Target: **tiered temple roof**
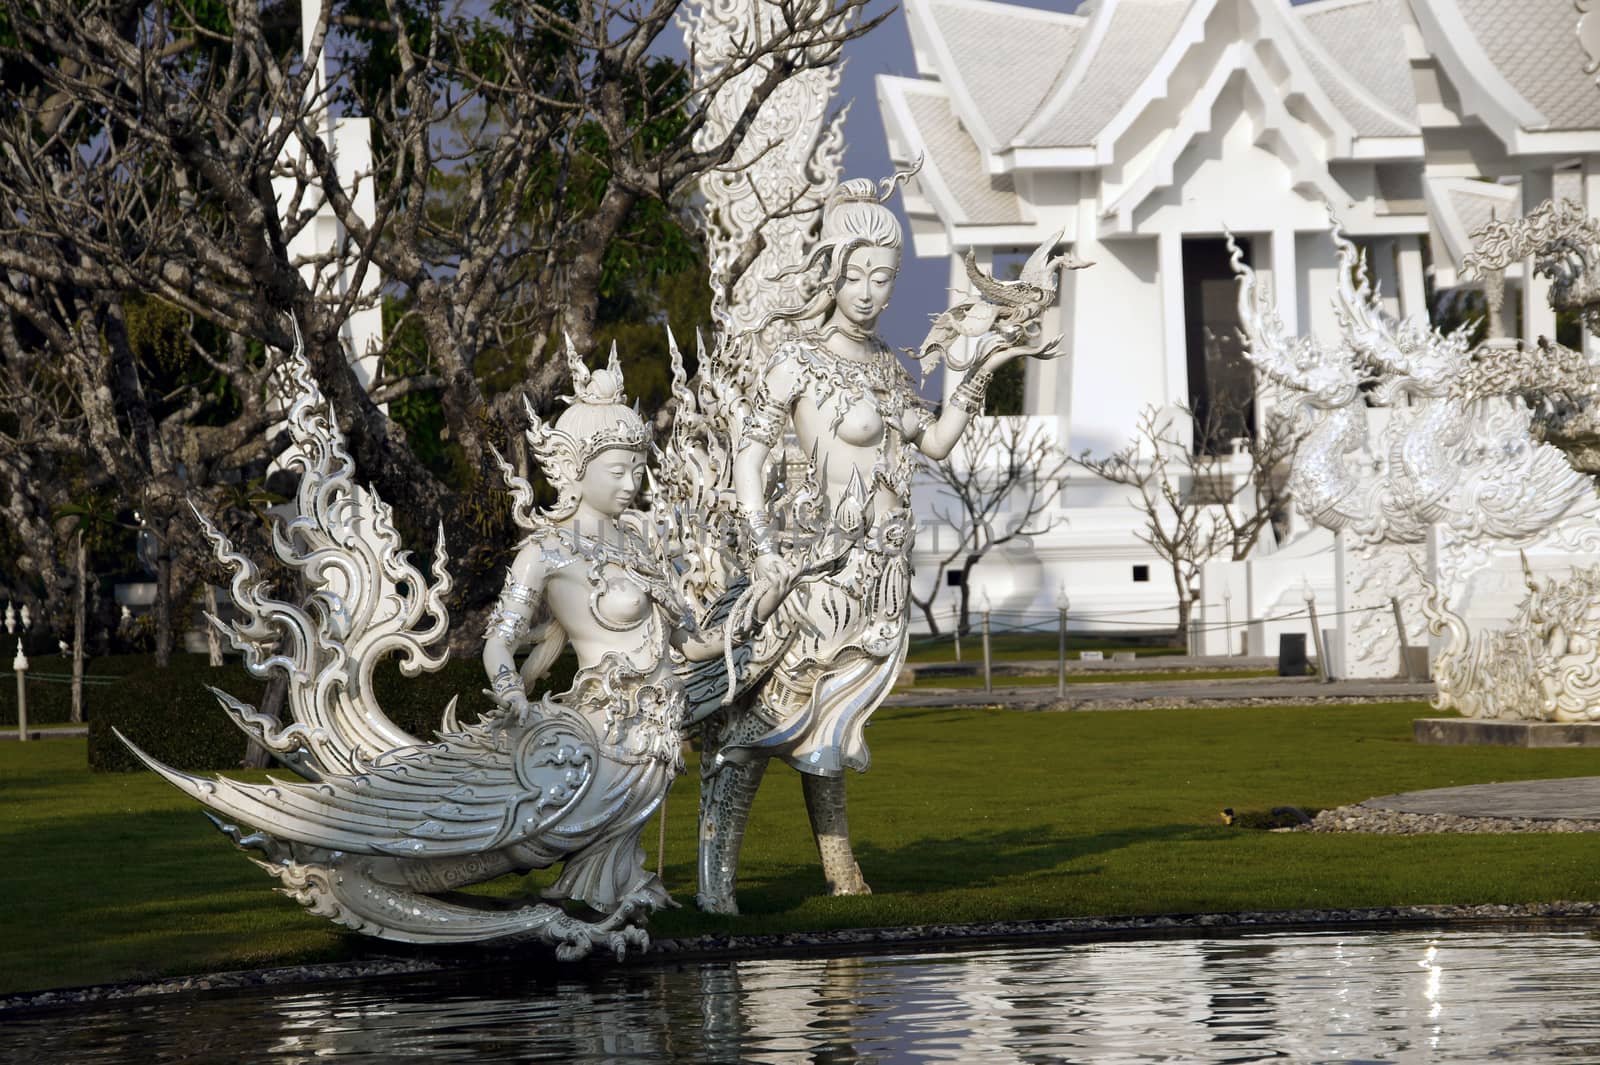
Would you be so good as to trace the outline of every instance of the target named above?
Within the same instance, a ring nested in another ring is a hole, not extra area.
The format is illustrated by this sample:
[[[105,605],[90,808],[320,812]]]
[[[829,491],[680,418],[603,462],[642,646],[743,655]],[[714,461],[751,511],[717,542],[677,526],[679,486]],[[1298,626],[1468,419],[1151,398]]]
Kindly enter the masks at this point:
[[[1326,0],[1294,6],[1287,0],[1089,0],[1070,16],[982,0],[907,0],[906,10],[921,78],[880,77],[879,96],[894,155],[903,162],[924,155],[925,173],[909,204],[946,227],[1027,226],[1033,219],[1024,175],[1079,172],[1098,176],[1100,211],[1115,231],[1128,223],[1131,189],[1156,189],[1184,144],[1161,144],[1206,130],[1210,115],[1196,115],[1239,73],[1271,129],[1262,130],[1307,189],[1328,188],[1340,162],[1423,164],[1427,154],[1425,131],[1473,117],[1503,142],[1507,158],[1591,150],[1600,124],[1600,94],[1585,73],[1571,0]],[[1427,191],[1408,194],[1417,213],[1444,203],[1466,220],[1506,193],[1441,186],[1430,173]],[[1162,118],[1139,121],[1159,105]]]

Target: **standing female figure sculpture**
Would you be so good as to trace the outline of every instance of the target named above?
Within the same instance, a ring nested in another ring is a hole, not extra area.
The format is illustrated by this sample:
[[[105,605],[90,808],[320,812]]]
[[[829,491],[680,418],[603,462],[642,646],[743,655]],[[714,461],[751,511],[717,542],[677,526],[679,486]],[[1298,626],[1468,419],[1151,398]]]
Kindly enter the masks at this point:
[[[794,632],[754,692],[719,723],[716,755],[703,771],[699,905],[714,912],[735,913],[734,878],[749,809],[769,758],[779,757],[799,771],[828,886],[833,895],[870,892],[850,846],[843,771],[869,766],[861,729],[894,684],[905,660],[909,631],[908,599],[914,526],[909,504],[917,451],[934,460],[946,458],[981,405],[994,370],[1019,355],[1047,355],[1056,343],[1038,344],[1037,314],[1049,300],[1036,285],[1007,286],[983,276],[985,296],[1028,308],[1023,314],[954,316],[989,323],[1006,316],[1007,329],[977,337],[977,355],[940,413],[920,401],[909,376],[875,330],[892,296],[903,252],[901,229],[877,185],[857,179],[839,185],[824,207],[819,240],[804,268],[815,275],[814,291],[806,303],[774,317],[819,323],[777,346],[764,368],[736,449],[732,483],[752,556],[748,566],[755,586],[785,586],[794,576],[782,542],[783,515],[769,509],[768,464],[792,430],[832,513],[846,496],[865,496],[864,532],[842,568],[809,585],[809,595],[789,600],[781,612]],[[1059,260],[1046,261],[1049,245],[1037,252],[1026,280],[1051,283]],[[1027,288],[1033,303],[1004,299]]]

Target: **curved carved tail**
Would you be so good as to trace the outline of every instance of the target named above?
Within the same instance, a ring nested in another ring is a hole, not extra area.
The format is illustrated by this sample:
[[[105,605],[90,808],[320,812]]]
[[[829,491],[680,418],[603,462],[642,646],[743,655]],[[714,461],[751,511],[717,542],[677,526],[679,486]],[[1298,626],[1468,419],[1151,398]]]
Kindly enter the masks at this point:
[[[314,378],[297,323],[293,324],[296,344],[282,369],[290,398],[286,422],[293,444],[285,463],[300,472],[298,515],[271,528],[275,553],[297,576],[303,590],[298,602],[276,598],[254,563],[240,552],[196,506],[194,510],[218,560],[232,571],[231,593],[240,618],[230,623],[209,619],[244,657],[247,668],[259,677],[281,670],[289,675],[287,706],[292,723],[280,728],[242,703],[223,701],[244,729],[282,760],[322,772],[350,773],[388,749],[418,742],[381,713],[373,693],[372,674],[381,659],[396,654],[405,676],[441,669],[449,652],[428,653],[449,629],[444,599],[451,587],[442,525],[435,546],[431,580],[412,564],[395,528],[391,508],[374,493],[353,483],[355,467],[333,414]]]
[[[314,913],[359,933],[392,941],[420,944],[458,944],[497,941],[533,940],[552,944],[559,959],[569,961],[585,957],[598,947],[609,950],[620,960],[630,948],[643,952],[650,945],[646,931],[630,924],[644,911],[643,901],[627,903],[597,923],[572,917],[555,905],[539,903],[497,912],[442,900],[394,883],[383,871],[383,859],[339,853],[324,860],[304,862],[283,856],[251,861],[283,883],[279,890]]]

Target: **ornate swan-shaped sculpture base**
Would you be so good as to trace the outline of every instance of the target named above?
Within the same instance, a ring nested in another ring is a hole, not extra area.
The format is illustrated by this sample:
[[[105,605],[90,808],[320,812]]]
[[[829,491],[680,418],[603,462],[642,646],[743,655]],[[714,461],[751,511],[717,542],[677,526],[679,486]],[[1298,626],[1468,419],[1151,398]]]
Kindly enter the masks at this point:
[[[287,672],[289,725],[279,724],[222,692],[215,693],[234,723],[303,779],[256,783],[182,773],[135,749],[147,765],[214,812],[213,821],[307,909],[363,934],[415,944],[520,939],[548,942],[563,960],[582,957],[597,947],[620,954],[649,943],[639,921],[670,901],[656,876],[643,868],[639,836],[681,767],[683,692],[665,659],[646,664],[612,653],[581,669],[568,693],[531,706],[493,706],[475,724],[459,724],[452,700],[432,741],[411,737],[385,717],[373,694],[372,671],[381,658],[397,653],[404,674],[441,668],[446,656],[427,653],[449,626],[442,600],[449,587],[442,530],[430,580],[409,561],[382,500],[352,483],[353,464],[300,349],[286,365],[293,398],[287,421],[296,448],[289,462],[300,469],[299,516],[273,529],[276,554],[304,583],[302,602],[273,599],[253,564],[201,516],[217,558],[233,571],[232,594],[242,618],[229,625],[212,618],[257,676]],[[558,863],[564,870],[544,901],[509,909],[478,908],[437,894]],[[567,912],[559,901],[579,902],[603,916],[591,921]]]

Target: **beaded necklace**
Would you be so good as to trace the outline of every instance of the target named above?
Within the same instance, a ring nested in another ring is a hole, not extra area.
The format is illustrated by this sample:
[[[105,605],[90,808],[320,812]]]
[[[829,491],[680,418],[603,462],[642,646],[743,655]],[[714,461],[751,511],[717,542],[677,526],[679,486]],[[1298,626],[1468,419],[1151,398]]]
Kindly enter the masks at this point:
[[[878,338],[872,337],[875,351],[869,360],[859,361],[841,357],[822,346],[824,338],[816,333],[809,333],[783,345],[774,355],[774,363],[790,358],[813,386],[811,394],[819,408],[837,393],[842,393],[842,402],[837,403],[829,431],[836,431],[849,410],[858,404],[870,404],[885,422],[898,429],[902,415],[917,401],[905,372]]]

